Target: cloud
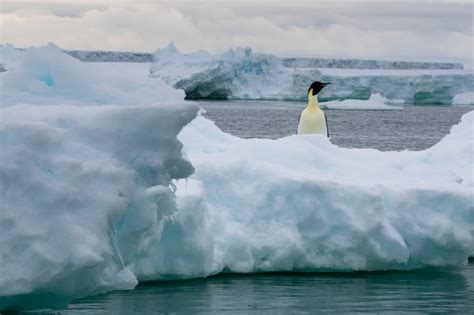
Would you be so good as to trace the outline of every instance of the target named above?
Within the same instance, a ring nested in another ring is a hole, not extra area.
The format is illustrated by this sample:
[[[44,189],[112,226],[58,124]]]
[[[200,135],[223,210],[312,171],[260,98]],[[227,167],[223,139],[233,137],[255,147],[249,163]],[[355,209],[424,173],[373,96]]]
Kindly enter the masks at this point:
[[[152,51],[173,41],[186,52],[204,49],[215,52],[238,46],[250,46],[258,51],[289,56],[327,56],[371,58],[437,60],[472,59],[474,38],[473,22],[473,4],[464,2],[359,2],[355,1],[335,2],[317,2],[296,0],[289,3],[285,1],[263,1],[258,3],[227,1],[112,1],[103,6],[91,1],[69,1],[58,2],[32,1],[25,3],[7,3],[2,6],[2,26],[1,41],[24,47],[43,44],[51,41],[66,49],[145,51]]]

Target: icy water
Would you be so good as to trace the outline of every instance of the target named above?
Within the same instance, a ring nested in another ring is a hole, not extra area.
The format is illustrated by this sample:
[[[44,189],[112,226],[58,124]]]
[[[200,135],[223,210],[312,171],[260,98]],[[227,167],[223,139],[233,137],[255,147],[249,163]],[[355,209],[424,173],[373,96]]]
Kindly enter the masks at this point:
[[[349,273],[340,274],[314,273],[278,273],[245,275],[225,274],[202,279],[157,282],[141,284],[135,290],[114,292],[75,301],[65,310],[51,312],[55,314],[120,314],[195,313],[218,314],[222,313],[235,314],[293,313],[312,314],[324,312],[343,313],[404,313],[474,314],[474,261],[455,270],[426,270],[405,272]],[[345,147],[369,147],[383,150],[424,149],[433,145],[449,132],[452,125],[458,122],[463,114],[470,111],[473,107],[408,107],[401,111],[361,111],[327,110],[332,142]],[[243,137],[258,137],[277,138],[295,133],[297,120],[304,103],[286,102],[199,102],[207,111],[206,116],[214,120],[220,128],[227,132]]]

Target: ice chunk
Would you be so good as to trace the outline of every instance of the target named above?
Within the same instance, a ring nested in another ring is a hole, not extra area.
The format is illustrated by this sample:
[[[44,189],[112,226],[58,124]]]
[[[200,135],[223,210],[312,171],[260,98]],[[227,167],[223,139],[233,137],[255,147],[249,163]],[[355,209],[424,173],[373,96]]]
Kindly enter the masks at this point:
[[[453,100],[453,105],[474,105],[474,92],[467,92],[465,93],[461,93],[456,95]]]
[[[154,62],[150,67],[150,72],[153,77],[161,78],[162,79],[169,84],[173,85],[183,78],[186,78],[203,71],[216,68],[218,65],[219,61],[214,59],[209,53],[197,52],[190,55],[184,55],[179,52],[173,42],[171,43],[166,48],[158,49],[154,54],[153,58]]]

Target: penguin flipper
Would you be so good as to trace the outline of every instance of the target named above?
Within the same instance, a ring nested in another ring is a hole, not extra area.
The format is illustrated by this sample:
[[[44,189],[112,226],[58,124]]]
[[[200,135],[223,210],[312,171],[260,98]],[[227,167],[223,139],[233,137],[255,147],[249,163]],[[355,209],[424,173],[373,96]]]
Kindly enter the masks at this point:
[[[326,126],[327,132],[327,136],[329,139],[329,130],[328,126],[327,117],[325,113],[324,112]]]

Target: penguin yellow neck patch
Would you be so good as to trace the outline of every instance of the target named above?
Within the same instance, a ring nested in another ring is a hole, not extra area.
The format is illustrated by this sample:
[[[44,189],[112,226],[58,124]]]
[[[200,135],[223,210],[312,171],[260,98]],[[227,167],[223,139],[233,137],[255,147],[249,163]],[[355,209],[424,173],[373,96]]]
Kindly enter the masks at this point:
[[[311,88],[308,94],[308,102],[307,109],[312,110],[320,109],[319,108],[319,103],[317,97],[317,95],[312,95],[312,90]]]

